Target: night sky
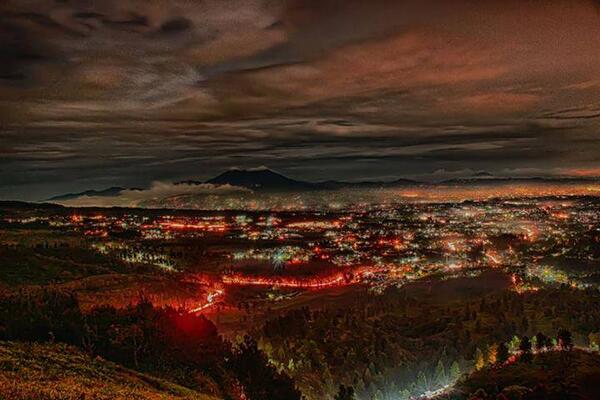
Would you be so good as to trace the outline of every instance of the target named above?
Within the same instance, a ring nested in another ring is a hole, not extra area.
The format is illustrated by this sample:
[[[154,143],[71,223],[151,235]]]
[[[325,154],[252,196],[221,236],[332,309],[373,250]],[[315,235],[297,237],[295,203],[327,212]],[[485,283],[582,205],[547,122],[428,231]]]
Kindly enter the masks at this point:
[[[600,175],[600,2],[589,0],[548,1],[263,0],[1,0],[0,9],[0,198],[35,200],[64,192],[120,185],[131,187],[191,178],[206,179],[230,167],[250,168],[265,165],[294,178],[310,180],[339,179],[349,180],[407,178],[438,180],[485,171],[499,175]]]

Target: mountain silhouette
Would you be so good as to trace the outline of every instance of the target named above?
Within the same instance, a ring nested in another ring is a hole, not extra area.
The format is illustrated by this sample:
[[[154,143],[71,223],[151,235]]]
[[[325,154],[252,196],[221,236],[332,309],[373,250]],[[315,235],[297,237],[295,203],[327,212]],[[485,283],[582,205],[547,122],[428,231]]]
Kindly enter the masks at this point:
[[[117,196],[126,189],[122,187],[115,187],[117,186],[101,190],[88,190],[76,193],[69,193],[56,196],[50,198],[45,201],[61,201],[72,200],[77,199],[81,197],[110,197]]]
[[[217,185],[227,185],[243,187],[258,190],[287,190],[310,189],[317,188],[316,185],[306,182],[292,179],[266,168],[261,168],[257,169],[251,169],[245,170],[237,169],[233,169],[226,171],[215,177],[206,181],[205,183]]]

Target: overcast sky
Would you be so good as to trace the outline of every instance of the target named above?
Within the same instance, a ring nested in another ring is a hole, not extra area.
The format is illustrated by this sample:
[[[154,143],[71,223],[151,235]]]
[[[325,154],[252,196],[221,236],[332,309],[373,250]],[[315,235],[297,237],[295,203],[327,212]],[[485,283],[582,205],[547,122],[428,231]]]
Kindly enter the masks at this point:
[[[39,199],[63,192],[111,186],[147,186],[154,181],[208,178],[228,168],[266,165],[297,179],[388,179],[403,177],[433,180],[485,171],[505,175],[600,175],[600,2],[589,0],[547,1],[404,0],[1,0],[0,11],[0,198]]]

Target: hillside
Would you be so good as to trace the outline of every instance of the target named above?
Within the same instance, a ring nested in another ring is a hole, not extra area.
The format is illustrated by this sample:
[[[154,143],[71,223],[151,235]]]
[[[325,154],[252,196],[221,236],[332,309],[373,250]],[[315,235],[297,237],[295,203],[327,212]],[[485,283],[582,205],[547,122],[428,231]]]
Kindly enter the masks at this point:
[[[539,399],[554,400],[565,399],[594,400],[600,398],[600,354],[577,350],[573,351],[557,351],[539,354],[535,355],[530,364],[518,361],[501,368],[494,367],[475,372],[458,383],[452,393],[437,397],[434,400],[475,399],[487,400],[498,399],[506,399],[535,400]]]
[[[132,371],[110,362],[99,359],[92,359],[86,354],[70,346],[59,344],[36,344],[9,342],[0,342],[0,399],[11,400],[33,399],[40,400],[118,399],[140,399],[163,400],[174,399],[197,400],[218,400],[213,397],[204,395],[160,379]]]

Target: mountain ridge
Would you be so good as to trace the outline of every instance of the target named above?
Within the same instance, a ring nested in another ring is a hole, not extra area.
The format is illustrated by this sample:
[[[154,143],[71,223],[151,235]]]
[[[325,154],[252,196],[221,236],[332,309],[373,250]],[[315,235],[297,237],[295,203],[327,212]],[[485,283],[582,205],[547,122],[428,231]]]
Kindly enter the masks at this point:
[[[305,190],[330,190],[344,188],[375,187],[380,187],[400,185],[419,185],[424,183],[418,181],[401,178],[391,181],[362,181],[354,182],[331,180],[319,181],[313,182],[293,179],[267,168],[243,169],[233,168],[205,181],[189,180],[179,181],[175,184],[183,184],[198,185],[202,184],[225,185],[237,186],[257,190],[289,190],[291,191],[300,189]]]
[[[79,198],[84,196],[93,197],[109,197],[118,195],[127,188],[117,186],[113,186],[108,188],[99,190],[91,189],[80,192],[72,193],[68,193],[55,196],[46,199],[46,201],[58,201],[71,200]]]
[[[551,177],[536,176],[526,177],[518,177],[496,176],[487,172],[479,173],[471,176],[447,179],[437,182],[425,182],[403,178],[387,181],[369,180],[353,182],[333,180],[318,181],[314,182],[294,179],[266,167],[246,169],[232,168],[206,180],[189,180],[175,181],[173,185],[207,185],[240,187],[260,192],[286,192],[372,188],[389,188],[419,186],[485,185],[490,184],[513,183],[565,183],[599,182],[600,178],[594,177],[559,176]],[[95,190],[88,190],[80,192],[63,194],[51,197],[43,201],[65,201],[74,200],[84,197],[115,197],[127,190],[145,190],[138,188],[126,188],[119,186],[113,186],[105,189]]]

